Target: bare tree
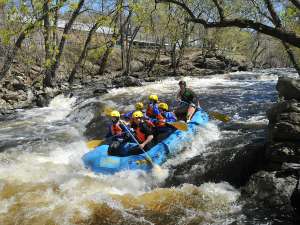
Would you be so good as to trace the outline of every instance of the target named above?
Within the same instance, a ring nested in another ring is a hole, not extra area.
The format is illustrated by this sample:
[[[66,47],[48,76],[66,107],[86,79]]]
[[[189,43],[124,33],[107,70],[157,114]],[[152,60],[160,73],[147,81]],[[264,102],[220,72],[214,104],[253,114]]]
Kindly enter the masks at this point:
[[[290,2],[292,2],[300,11],[300,1],[298,0],[290,0]]]
[[[2,67],[0,70],[0,82],[6,75],[10,68],[17,53],[20,49],[24,40],[33,30],[37,28],[39,23],[44,20],[49,15],[47,14],[53,12],[62,6],[60,5],[56,5],[53,7],[49,8],[47,13],[42,12],[40,16],[36,16],[33,22],[28,22],[22,30],[18,36],[12,47],[12,49],[8,52],[6,56]],[[35,14],[38,15],[40,12],[36,12]]]
[[[47,68],[46,69],[45,74],[45,78],[43,83],[44,87],[53,86],[53,84],[56,74],[56,72],[60,64],[60,60],[63,53],[64,48],[67,37],[71,29],[73,24],[80,13],[80,11],[82,8],[84,4],[85,0],[80,0],[77,5],[71,16],[71,17],[65,26],[63,32],[57,51],[55,53],[53,62],[51,62],[51,65]]]
[[[217,11],[219,16],[219,20],[212,21],[200,16],[196,15],[192,9],[190,8],[188,4],[183,1],[177,0],[154,0],[158,3],[172,3],[179,6],[188,13],[189,17],[190,15],[189,21],[202,24],[205,28],[232,27],[246,28],[250,28],[259,32],[276,38],[289,44],[300,48],[300,36],[295,33],[296,32],[287,31],[277,27],[273,27],[267,24],[267,25],[257,21],[250,19],[242,18],[244,17],[230,19],[225,16],[223,7],[218,0],[212,0],[214,6]],[[293,3],[298,3],[298,1],[294,0]]]
[[[278,28],[284,30],[282,23],[279,17],[276,12],[272,3],[270,0],[264,0],[264,1],[271,16],[271,22]],[[281,41],[291,61],[299,76],[300,76],[300,67],[296,59],[296,57],[293,52],[289,45],[285,41]]]

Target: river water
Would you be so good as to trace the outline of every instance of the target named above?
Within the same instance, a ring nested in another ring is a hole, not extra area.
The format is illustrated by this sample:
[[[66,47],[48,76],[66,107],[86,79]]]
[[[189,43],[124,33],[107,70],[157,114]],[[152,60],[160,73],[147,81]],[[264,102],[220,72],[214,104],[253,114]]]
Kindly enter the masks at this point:
[[[173,100],[178,87],[178,80],[172,78],[160,82],[148,83],[141,87],[113,89],[104,95],[96,97],[85,97],[84,91],[75,92],[74,97],[56,96],[48,107],[22,110],[0,122],[0,225],[39,225],[100,224],[159,224],[163,225],[234,224],[274,224],[273,213],[254,205],[253,210],[244,208],[250,200],[242,197],[240,190],[225,182],[214,183],[205,182],[195,185],[185,182],[173,187],[167,187],[168,178],[137,171],[126,171],[110,176],[94,174],[83,167],[81,156],[89,150],[84,146],[87,139],[104,136],[108,121],[103,112],[106,107],[116,108],[123,112],[132,109],[136,100],[145,102],[149,94],[157,94],[171,105],[175,104]],[[277,100],[276,84],[278,76],[295,76],[294,72],[287,70],[274,69],[254,72],[239,72],[200,78],[184,77],[188,85],[198,93],[203,108],[212,111],[216,111],[230,115],[233,119],[227,125],[212,119],[206,127],[201,127],[191,143],[183,148],[181,152],[162,165],[164,172],[171,175],[176,168],[197,156],[201,155],[205,158],[212,151],[222,152],[222,145],[215,144],[228,141],[226,148],[246,145],[253,139],[264,135],[265,128],[268,122],[265,115],[266,109]],[[276,224],[286,224],[285,221],[276,220]],[[219,146],[217,151],[211,146]]]

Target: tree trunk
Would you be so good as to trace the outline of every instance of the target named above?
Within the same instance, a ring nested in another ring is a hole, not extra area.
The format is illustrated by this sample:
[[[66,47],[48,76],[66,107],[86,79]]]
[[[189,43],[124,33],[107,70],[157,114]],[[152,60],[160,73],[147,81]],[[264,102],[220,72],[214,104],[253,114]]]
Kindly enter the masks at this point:
[[[150,61],[147,71],[148,76],[153,69],[155,64],[156,64],[157,60],[158,59],[160,55],[161,49],[164,43],[164,38],[162,38],[160,43],[157,49],[156,49],[153,59]],[[159,42],[159,39],[157,39],[156,44]]]
[[[56,11],[55,9],[54,16],[54,21],[53,25],[54,27],[52,39],[52,43],[54,44],[55,47],[58,43],[57,32],[57,26],[59,14],[59,9],[57,9]],[[60,0],[56,0],[56,5],[58,5]],[[54,50],[53,46],[52,49],[53,50]]]
[[[299,77],[300,77],[300,67],[297,60],[295,55],[294,54],[292,50],[288,44],[284,42],[282,42],[283,46],[284,46],[287,53],[289,57],[289,58],[297,72]]]
[[[119,15],[119,20],[120,28],[119,30],[120,34],[120,38],[121,54],[121,69],[124,70],[125,64],[125,53],[124,38],[124,34],[123,17],[123,10]],[[123,2],[122,3],[123,5]]]
[[[202,24],[206,28],[211,28],[234,27],[250,29],[256,30],[256,31],[276,38],[289,44],[300,48],[300,36],[294,32],[287,31],[279,28],[270,26],[250,19],[240,18],[227,18],[223,17],[220,21],[214,21],[206,20],[194,14],[193,10],[189,8],[187,4],[181,1],[175,0],[156,0],[157,3],[163,2],[167,3],[171,3],[175,4],[179,6],[188,13],[190,17],[189,21],[196,23]],[[218,1],[213,1],[216,2]]]
[[[271,1],[269,0],[264,0],[270,14],[271,15],[273,24],[278,28],[282,30],[284,30],[283,26],[279,16],[277,14]],[[291,61],[299,76],[300,76],[300,67],[292,50],[288,44],[284,41],[282,41],[282,43]]]
[[[88,47],[92,39],[93,34],[95,33],[98,28],[99,28],[100,24],[98,21],[97,23],[95,23],[89,32],[87,38],[85,42],[84,47],[78,59],[73,68],[69,77],[68,82],[71,83],[74,81],[75,75],[80,67],[82,66],[82,62],[85,57],[86,57],[87,53]]]
[[[64,48],[67,37],[68,34],[75,20],[79,14],[82,7],[85,1],[86,0],[80,0],[78,4],[76,9],[74,10],[70,19],[67,24],[66,24],[63,32],[62,37],[59,44],[58,51],[55,55],[54,60],[49,69],[46,70],[45,74],[45,78],[43,83],[44,87],[50,87],[55,85],[53,84],[56,74],[56,72],[60,64],[60,61]]]
[[[174,42],[176,43],[172,43],[171,54],[170,52],[171,60],[171,67],[173,70],[173,74],[175,75],[177,74],[176,61],[176,44],[178,43]]]
[[[130,74],[131,70],[130,65],[132,58],[132,48],[133,42],[137,34],[140,29],[141,26],[137,26],[139,27],[136,27],[132,34],[131,39],[128,45],[128,48],[126,54],[126,67],[125,72],[128,76]]]
[[[21,47],[22,43],[28,34],[35,28],[37,23],[45,19],[46,14],[42,13],[42,15],[36,19],[34,23],[32,23],[28,24],[26,28],[22,31],[18,37],[16,42],[14,44],[12,51],[9,52],[4,61],[3,67],[0,70],[0,81],[4,78],[9,70],[18,51]],[[56,6],[52,8],[47,11],[52,12],[58,8],[58,6]]]
[[[298,0],[289,0],[297,7],[300,11],[300,1]]]
[[[177,60],[176,61],[176,69],[178,68],[183,58],[185,51],[186,48],[188,43],[188,39],[190,34],[193,30],[194,28],[194,24],[189,30],[189,27],[187,21],[184,25],[184,34],[181,45],[180,46]]]
[[[108,58],[111,52],[112,52],[112,48],[114,47],[116,42],[120,36],[121,35],[121,31],[117,32],[115,28],[111,40],[108,41],[106,45],[106,49],[104,53],[99,60],[99,63],[98,63],[100,67],[99,66],[98,74],[102,75],[104,72],[107,64]],[[128,22],[128,21],[132,14],[132,11],[130,10],[128,15],[126,19],[123,23],[121,27],[123,27],[120,29],[124,29],[124,27]],[[119,15],[117,14],[115,18],[118,19]]]
[[[111,40],[107,43],[107,45],[106,49],[104,53],[101,57],[99,61],[99,66],[100,66],[98,71],[99,75],[103,75],[104,72],[107,64],[108,58],[115,44],[115,42]]]
[[[0,81],[5,77],[10,68],[17,53],[17,52],[21,47],[22,43],[26,37],[25,32],[24,30],[19,36],[12,50],[12,51],[9,52],[5,59],[3,66],[0,71]]]
[[[44,33],[43,31],[44,37],[44,41],[45,53],[45,57],[46,67],[49,62],[50,64],[50,39],[50,29],[49,12],[49,1],[44,1],[43,8],[43,13],[45,14],[44,23]]]

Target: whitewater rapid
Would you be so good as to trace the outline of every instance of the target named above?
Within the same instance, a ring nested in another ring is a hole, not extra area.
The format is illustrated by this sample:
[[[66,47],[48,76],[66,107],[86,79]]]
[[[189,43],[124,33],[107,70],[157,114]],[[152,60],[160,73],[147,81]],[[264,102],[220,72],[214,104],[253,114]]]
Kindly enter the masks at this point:
[[[106,107],[117,109],[122,112],[132,110],[136,101],[146,102],[148,94],[156,94],[171,106],[175,105],[174,97],[178,88],[178,80],[172,78],[160,82],[148,83],[141,87],[133,87],[113,89],[104,95],[88,99],[79,99],[75,96],[71,98],[61,95],[54,98],[48,107],[23,110],[19,110],[13,120],[0,121],[0,225],[17,224],[27,225],[60,224],[165,224],[229,224],[236,220],[237,216],[243,218],[242,210],[243,204],[240,200],[240,191],[225,182],[217,183],[204,183],[199,186],[188,184],[183,184],[177,187],[167,188],[161,188],[166,180],[141,171],[123,171],[111,176],[95,174],[85,168],[81,160],[82,155],[89,151],[86,146],[88,138],[85,134],[86,127],[95,115],[99,116],[99,123],[103,130],[99,133],[104,136],[108,120],[103,112]],[[212,111],[216,111],[230,115],[232,119],[231,123],[256,124],[268,124],[264,112],[265,108],[276,100],[275,86],[277,79],[277,75],[268,71],[259,73],[255,72],[233,73],[202,78],[188,77],[183,78],[198,95],[203,108]],[[200,154],[209,154],[207,145],[239,134],[240,130],[219,130],[224,125],[219,121],[212,121],[205,127],[199,128],[198,134],[192,139],[190,144],[185,146],[180,153],[169,159],[162,167],[170,173],[177,166]]]

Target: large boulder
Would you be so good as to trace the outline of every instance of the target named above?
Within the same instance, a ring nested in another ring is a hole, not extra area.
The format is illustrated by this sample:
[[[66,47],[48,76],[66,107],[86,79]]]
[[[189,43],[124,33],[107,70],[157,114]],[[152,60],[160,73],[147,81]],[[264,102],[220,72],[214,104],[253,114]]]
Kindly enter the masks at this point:
[[[144,68],[144,66],[142,62],[135,60],[134,60],[130,62],[130,68],[132,72],[138,72],[143,70]]]
[[[279,141],[277,142],[286,141],[298,141],[300,136],[300,125],[294,124],[290,122],[282,121],[281,121],[272,126],[271,125],[269,129],[270,135],[273,141]]]
[[[285,100],[288,100],[295,99],[299,101],[300,101],[300,79],[296,79],[284,77],[279,77],[278,82],[276,88],[278,91],[280,97],[284,97]]]
[[[267,111],[267,115],[270,123],[273,124],[279,121],[280,119],[280,115],[283,113],[300,113],[300,103],[293,99],[294,100],[291,100],[279,102],[275,104]]]
[[[300,136],[300,103],[293,99],[274,104],[271,109],[267,110],[267,114],[269,121],[269,135],[272,142],[277,141],[277,142],[294,141],[298,141]]]
[[[207,60],[206,58],[205,64],[205,68],[210,69],[222,70],[226,68],[226,66],[225,62],[220,60],[216,58],[208,58]]]
[[[160,57],[159,61],[158,59],[158,64],[163,65],[167,65],[171,64],[171,60],[170,57]]]
[[[14,81],[13,80],[12,85],[13,90],[17,91],[20,90],[26,91],[27,90],[27,86],[23,83],[18,81]]]
[[[248,197],[267,208],[279,211],[283,213],[292,213],[293,209],[290,203],[290,197],[294,190],[296,184],[296,180],[293,176],[283,177],[277,177],[275,172],[271,172],[261,171],[251,176],[251,177],[246,186],[242,189],[244,194],[248,195]]]
[[[27,98],[27,93],[22,90],[16,91],[12,91],[6,90],[6,92],[3,96],[2,98],[6,101],[10,103],[16,102],[19,101],[25,101]]]
[[[134,77],[130,76],[119,76],[121,77],[117,77],[112,80],[112,84],[116,86],[114,87],[120,87],[137,86],[141,86],[142,84],[140,80]]]
[[[300,142],[274,142],[276,143],[269,144],[266,150],[266,157],[268,160],[268,168],[272,170],[280,170],[282,164],[286,162],[291,163],[299,163],[300,161]]]

